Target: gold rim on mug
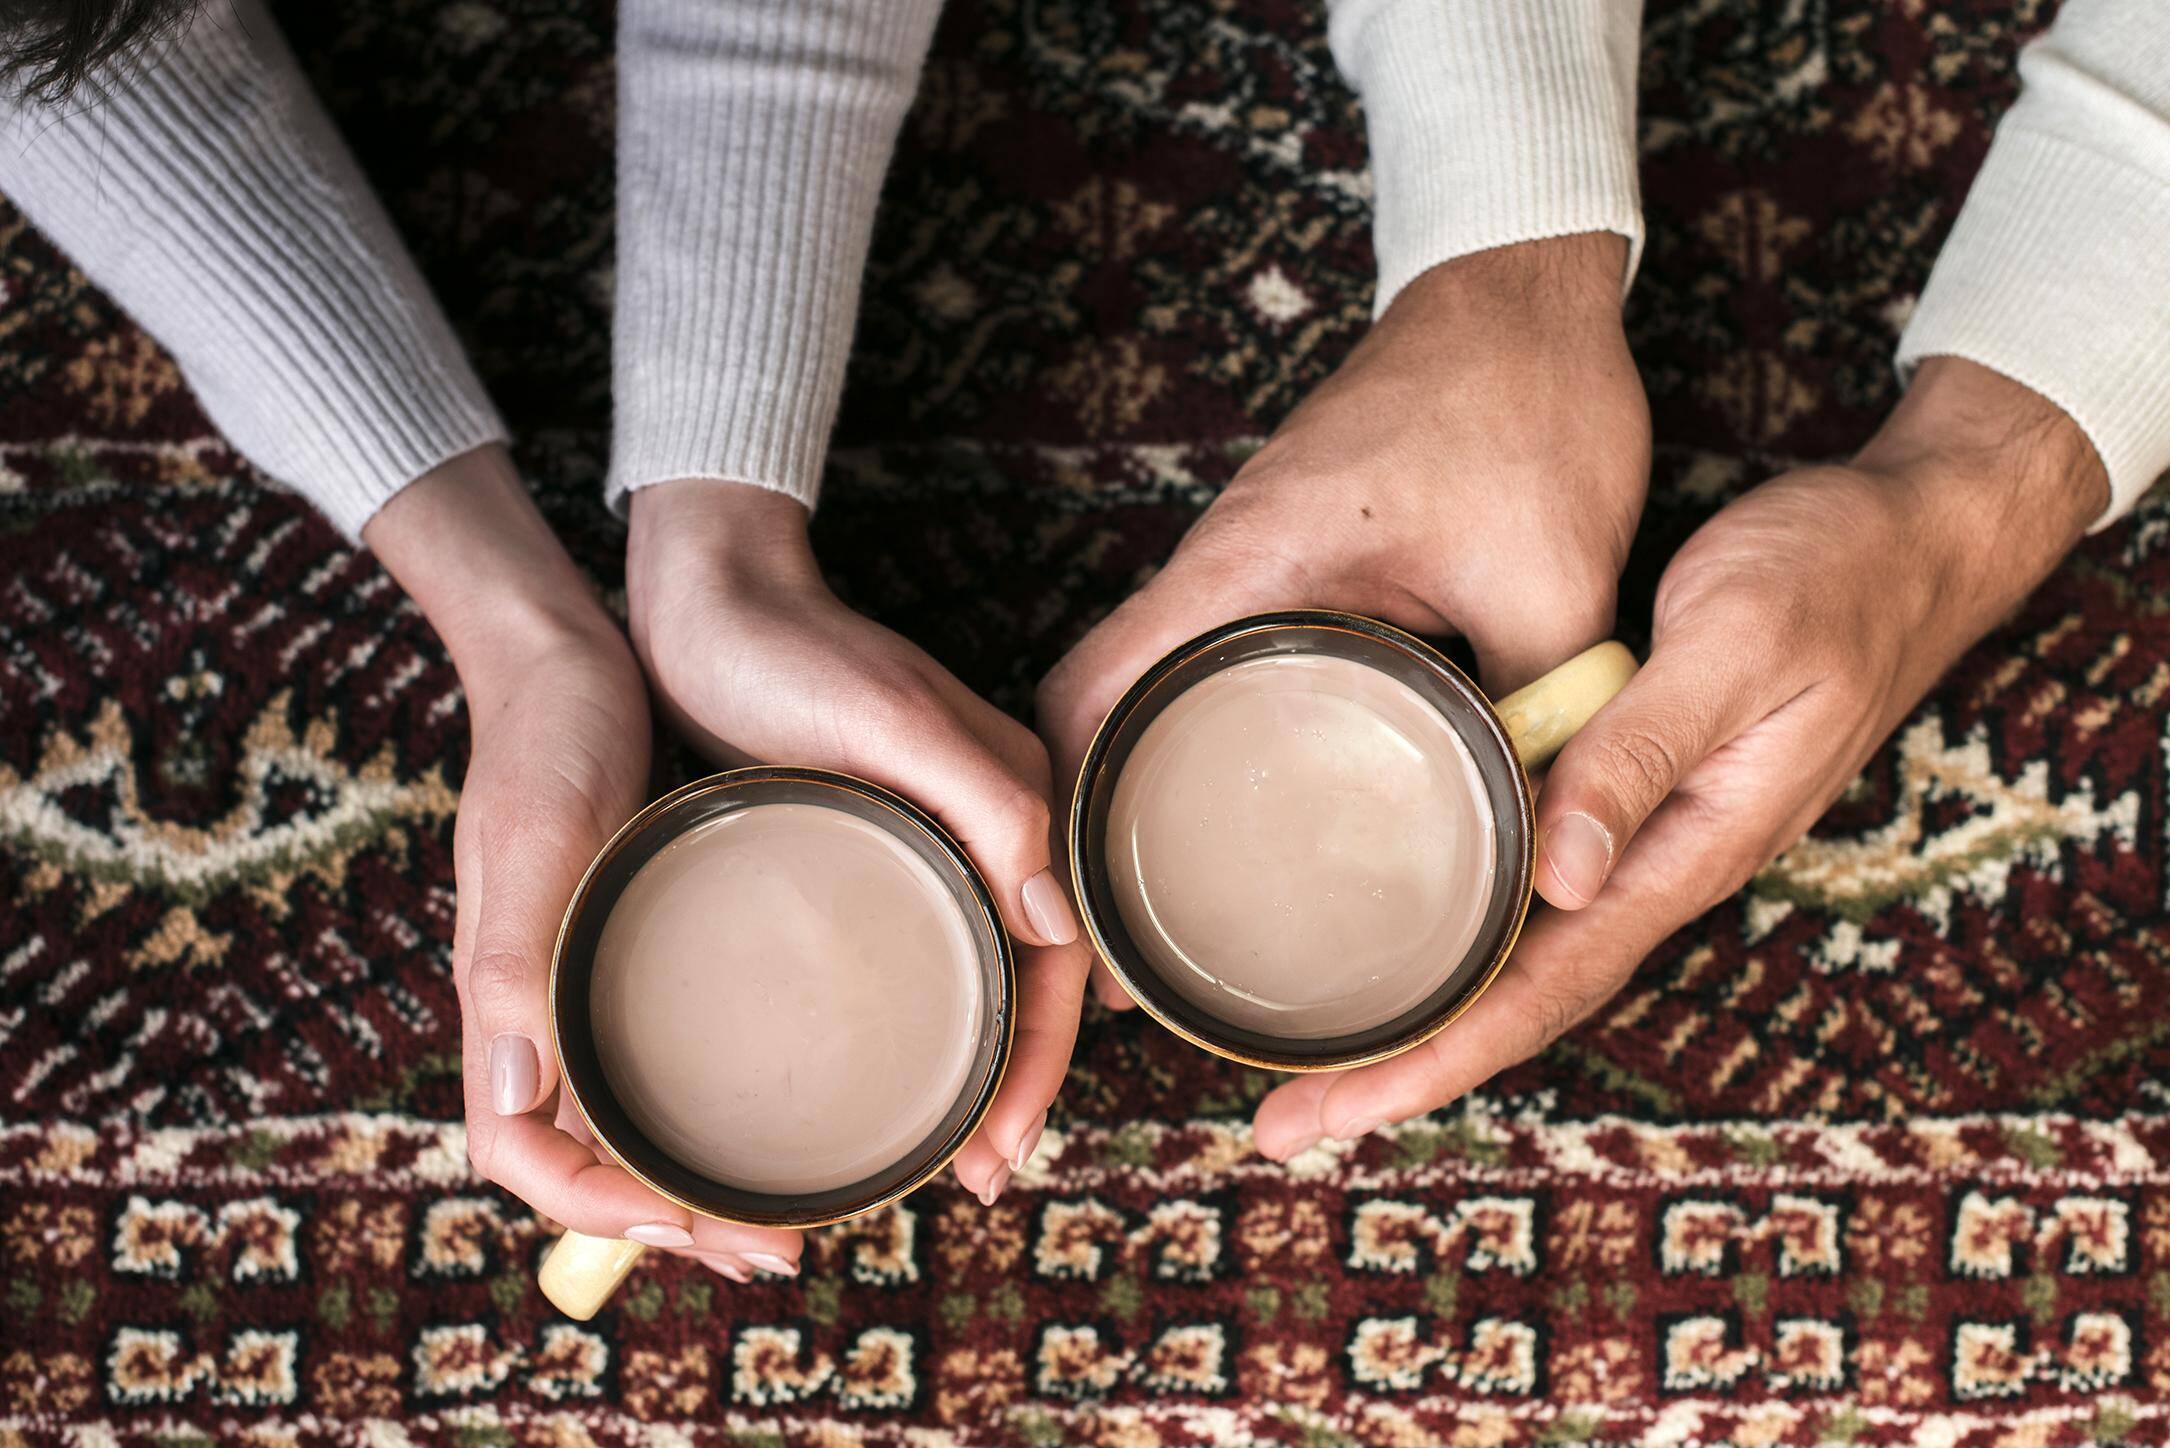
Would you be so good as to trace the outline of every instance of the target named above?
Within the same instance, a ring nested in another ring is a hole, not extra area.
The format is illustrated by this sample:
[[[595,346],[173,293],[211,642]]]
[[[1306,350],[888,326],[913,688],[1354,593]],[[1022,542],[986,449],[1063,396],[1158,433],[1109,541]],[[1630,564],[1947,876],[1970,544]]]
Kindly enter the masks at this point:
[[[964,850],[932,816],[885,787],[841,772],[788,766],[751,766],[698,779],[657,799],[629,819],[596,854],[568,903],[553,950],[549,982],[552,1041],[562,1087],[604,1155],[651,1190],[700,1217],[738,1225],[798,1229],[828,1225],[874,1212],[906,1196],[941,1172],[976,1132],[1006,1076],[1014,1043],[1017,981],[1013,948],[991,893]],[[597,1064],[585,1012],[594,933],[631,876],[664,844],[732,809],[766,801],[747,795],[780,795],[795,803],[827,792],[854,802],[854,816],[880,824],[908,843],[917,842],[967,907],[983,983],[993,994],[981,1044],[992,1033],[992,1057],[979,1067],[939,1143],[901,1176],[877,1175],[878,1189],[854,1196],[865,1184],[812,1195],[815,1207],[765,1209],[753,1203],[764,1195],[710,1181],[677,1164],[638,1131],[612,1096]],[[550,1250],[537,1276],[545,1296],[566,1315],[586,1320],[605,1303],[644,1250],[640,1244],[567,1230]],[[567,988],[568,974],[579,976],[578,1003]],[[638,848],[641,855],[619,870],[620,860]],[[689,1184],[706,1185],[706,1194],[688,1190]]]
[[[1468,1010],[1499,975],[1518,940],[1533,895],[1534,791],[1527,772],[1545,762],[1634,675],[1634,656],[1618,642],[1600,643],[1494,705],[1444,654],[1405,630],[1369,617],[1330,610],[1290,610],[1241,618],[1199,635],[1163,656],[1123,694],[1098,727],[1075,780],[1067,831],[1073,889],[1095,953],[1142,1009],[1167,1029],[1200,1048],[1248,1066],[1295,1072],[1342,1070],[1391,1058],[1434,1038]],[[1480,942],[1490,940],[1487,954],[1475,952],[1447,972],[1435,994],[1381,1026],[1318,1040],[1279,1039],[1228,1025],[1168,987],[1134,947],[1105,883],[1105,818],[1115,779],[1140,733],[1174,697],[1207,675],[1251,658],[1288,653],[1329,653],[1382,667],[1384,659],[1461,733],[1485,778],[1500,836],[1513,836],[1507,858],[1497,862],[1493,901]]]

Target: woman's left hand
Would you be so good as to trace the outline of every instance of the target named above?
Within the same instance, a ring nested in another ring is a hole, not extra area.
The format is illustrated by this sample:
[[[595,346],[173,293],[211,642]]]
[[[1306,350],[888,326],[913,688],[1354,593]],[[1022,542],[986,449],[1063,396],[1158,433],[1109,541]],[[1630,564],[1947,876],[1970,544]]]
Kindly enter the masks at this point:
[[[1595,867],[1569,888],[1541,874],[1539,887],[1559,910],[1535,913],[1506,969],[1462,1019],[1421,1047],[1375,1066],[1288,1082],[1263,1101],[1255,1118],[1258,1149],[1282,1160],[1327,1136],[1346,1139],[1444,1105],[1541,1049],[1601,1005],[1669,934],[1736,890],[1812,825],[1943,673],[2046,577],[2108,501],[2107,477],[2089,439],[2069,417],[2033,391],[1963,359],[1927,360],[1898,409],[1851,465],[1803,469],[1771,480],[1724,508],[1683,546],[1663,577],[1655,604],[1651,657],[1640,673],[1563,751],[1545,779],[1537,810],[1540,841],[1563,830],[1585,832],[1600,848],[1572,852]]]

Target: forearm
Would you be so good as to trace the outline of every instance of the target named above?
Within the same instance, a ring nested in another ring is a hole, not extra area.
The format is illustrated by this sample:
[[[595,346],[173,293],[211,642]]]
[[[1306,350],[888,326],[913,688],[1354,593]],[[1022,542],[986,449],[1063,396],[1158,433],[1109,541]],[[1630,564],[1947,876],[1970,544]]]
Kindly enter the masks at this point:
[[[2100,455],[2109,487],[2094,520],[2097,527],[2116,520],[2170,464],[2170,13],[2156,0],[2069,0],[2052,29],[2021,56],[2023,95],[2007,114],[1899,346],[1902,371],[1933,355],[1964,357],[2024,384],[2073,418]]]
[[[1633,275],[1643,236],[1636,170],[1635,101],[1641,2],[1633,0],[1331,0],[1330,35],[1336,60],[1364,100],[1370,144],[1379,278],[1374,310],[1384,312],[1404,285],[1429,268],[1464,255],[1517,242],[1608,230],[1628,239],[1622,290]]]
[[[931,37],[939,0],[789,0],[624,0],[619,33],[620,143],[611,502],[622,511],[627,491],[678,478],[706,477],[752,483],[813,503],[841,387],[881,183]]]
[[[136,69],[99,77],[107,95],[53,109],[21,100],[0,101],[0,189],[173,355],[215,424],[261,469],[305,494],[352,536],[399,487],[448,458],[504,436],[503,428],[406,252],[260,5],[244,0],[237,10],[214,4]]]

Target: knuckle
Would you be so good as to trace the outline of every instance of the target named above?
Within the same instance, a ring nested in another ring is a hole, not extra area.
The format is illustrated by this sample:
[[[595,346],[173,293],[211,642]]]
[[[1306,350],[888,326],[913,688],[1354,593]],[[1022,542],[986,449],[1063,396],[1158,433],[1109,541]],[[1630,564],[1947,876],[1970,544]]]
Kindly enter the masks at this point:
[[[1544,985],[1533,994],[1531,1012],[1532,1037],[1525,1055],[1533,1055],[1569,1032],[1594,1011],[1611,993],[1610,987],[1577,981],[1560,981]]]
[[[466,974],[465,988],[478,1013],[488,1016],[523,1006],[536,983],[536,974],[525,957],[516,952],[501,950],[479,950],[470,963]]]
[[[857,712],[863,726],[879,737],[895,741],[920,740],[928,735],[939,711],[923,682],[907,670],[883,670],[867,675],[861,682]]]
[[[1043,797],[1028,787],[1018,783],[998,804],[996,812],[1007,828],[1028,841],[1036,843],[1045,839],[1052,825],[1052,809]]]
[[[1598,761],[1603,772],[1616,786],[1647,809],[1668,794],[1679,775],[1679,759],[1675,746],[1654,732],[1640,729],[1613,734],[1605,739]]]

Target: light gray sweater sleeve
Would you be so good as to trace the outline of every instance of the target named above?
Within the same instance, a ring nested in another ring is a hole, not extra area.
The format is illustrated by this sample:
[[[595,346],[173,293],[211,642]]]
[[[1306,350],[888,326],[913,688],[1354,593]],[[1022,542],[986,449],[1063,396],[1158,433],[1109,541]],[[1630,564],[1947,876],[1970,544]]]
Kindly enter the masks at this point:
[[[1617,232],[1629,243],[1622,290],[1632,281],[1644,242],[1635,132],[1641,0],[1329,0],[1329,37],[1336,62],[1363,99],[1369,136],[1378,278],[1374,310],[1382,313],[1407,283],[1439,263],[1502,245],[1597,231]]]
[[[1928,355],[1959,355],[2017,380],[2057,404],[2086,431],[2106,467],[2113,496],[2096,529],[2120,518],[2170,465],[2170,7],[2161,0],[2067,0],[2050,30],[2021,54],[2022,95],[2004,118],[1899,345],[1902,373]]]
[[[930,42],[939,0],[620,0],[619,145],[613,444],[607,497],[622,511],[628,491],[675,478],[705,477],[757,484],[813,504],[842,385],[880,186]]]
[[[175,42],[57,108],[11,98],[0,102],[0,189],[96,283],[170,351],[214,424],[259,468],[307,497],[351,538],[398,489],[451,456],[505,437],[505,430],[400,240],[258,0],[219,1],[203,9]]]

